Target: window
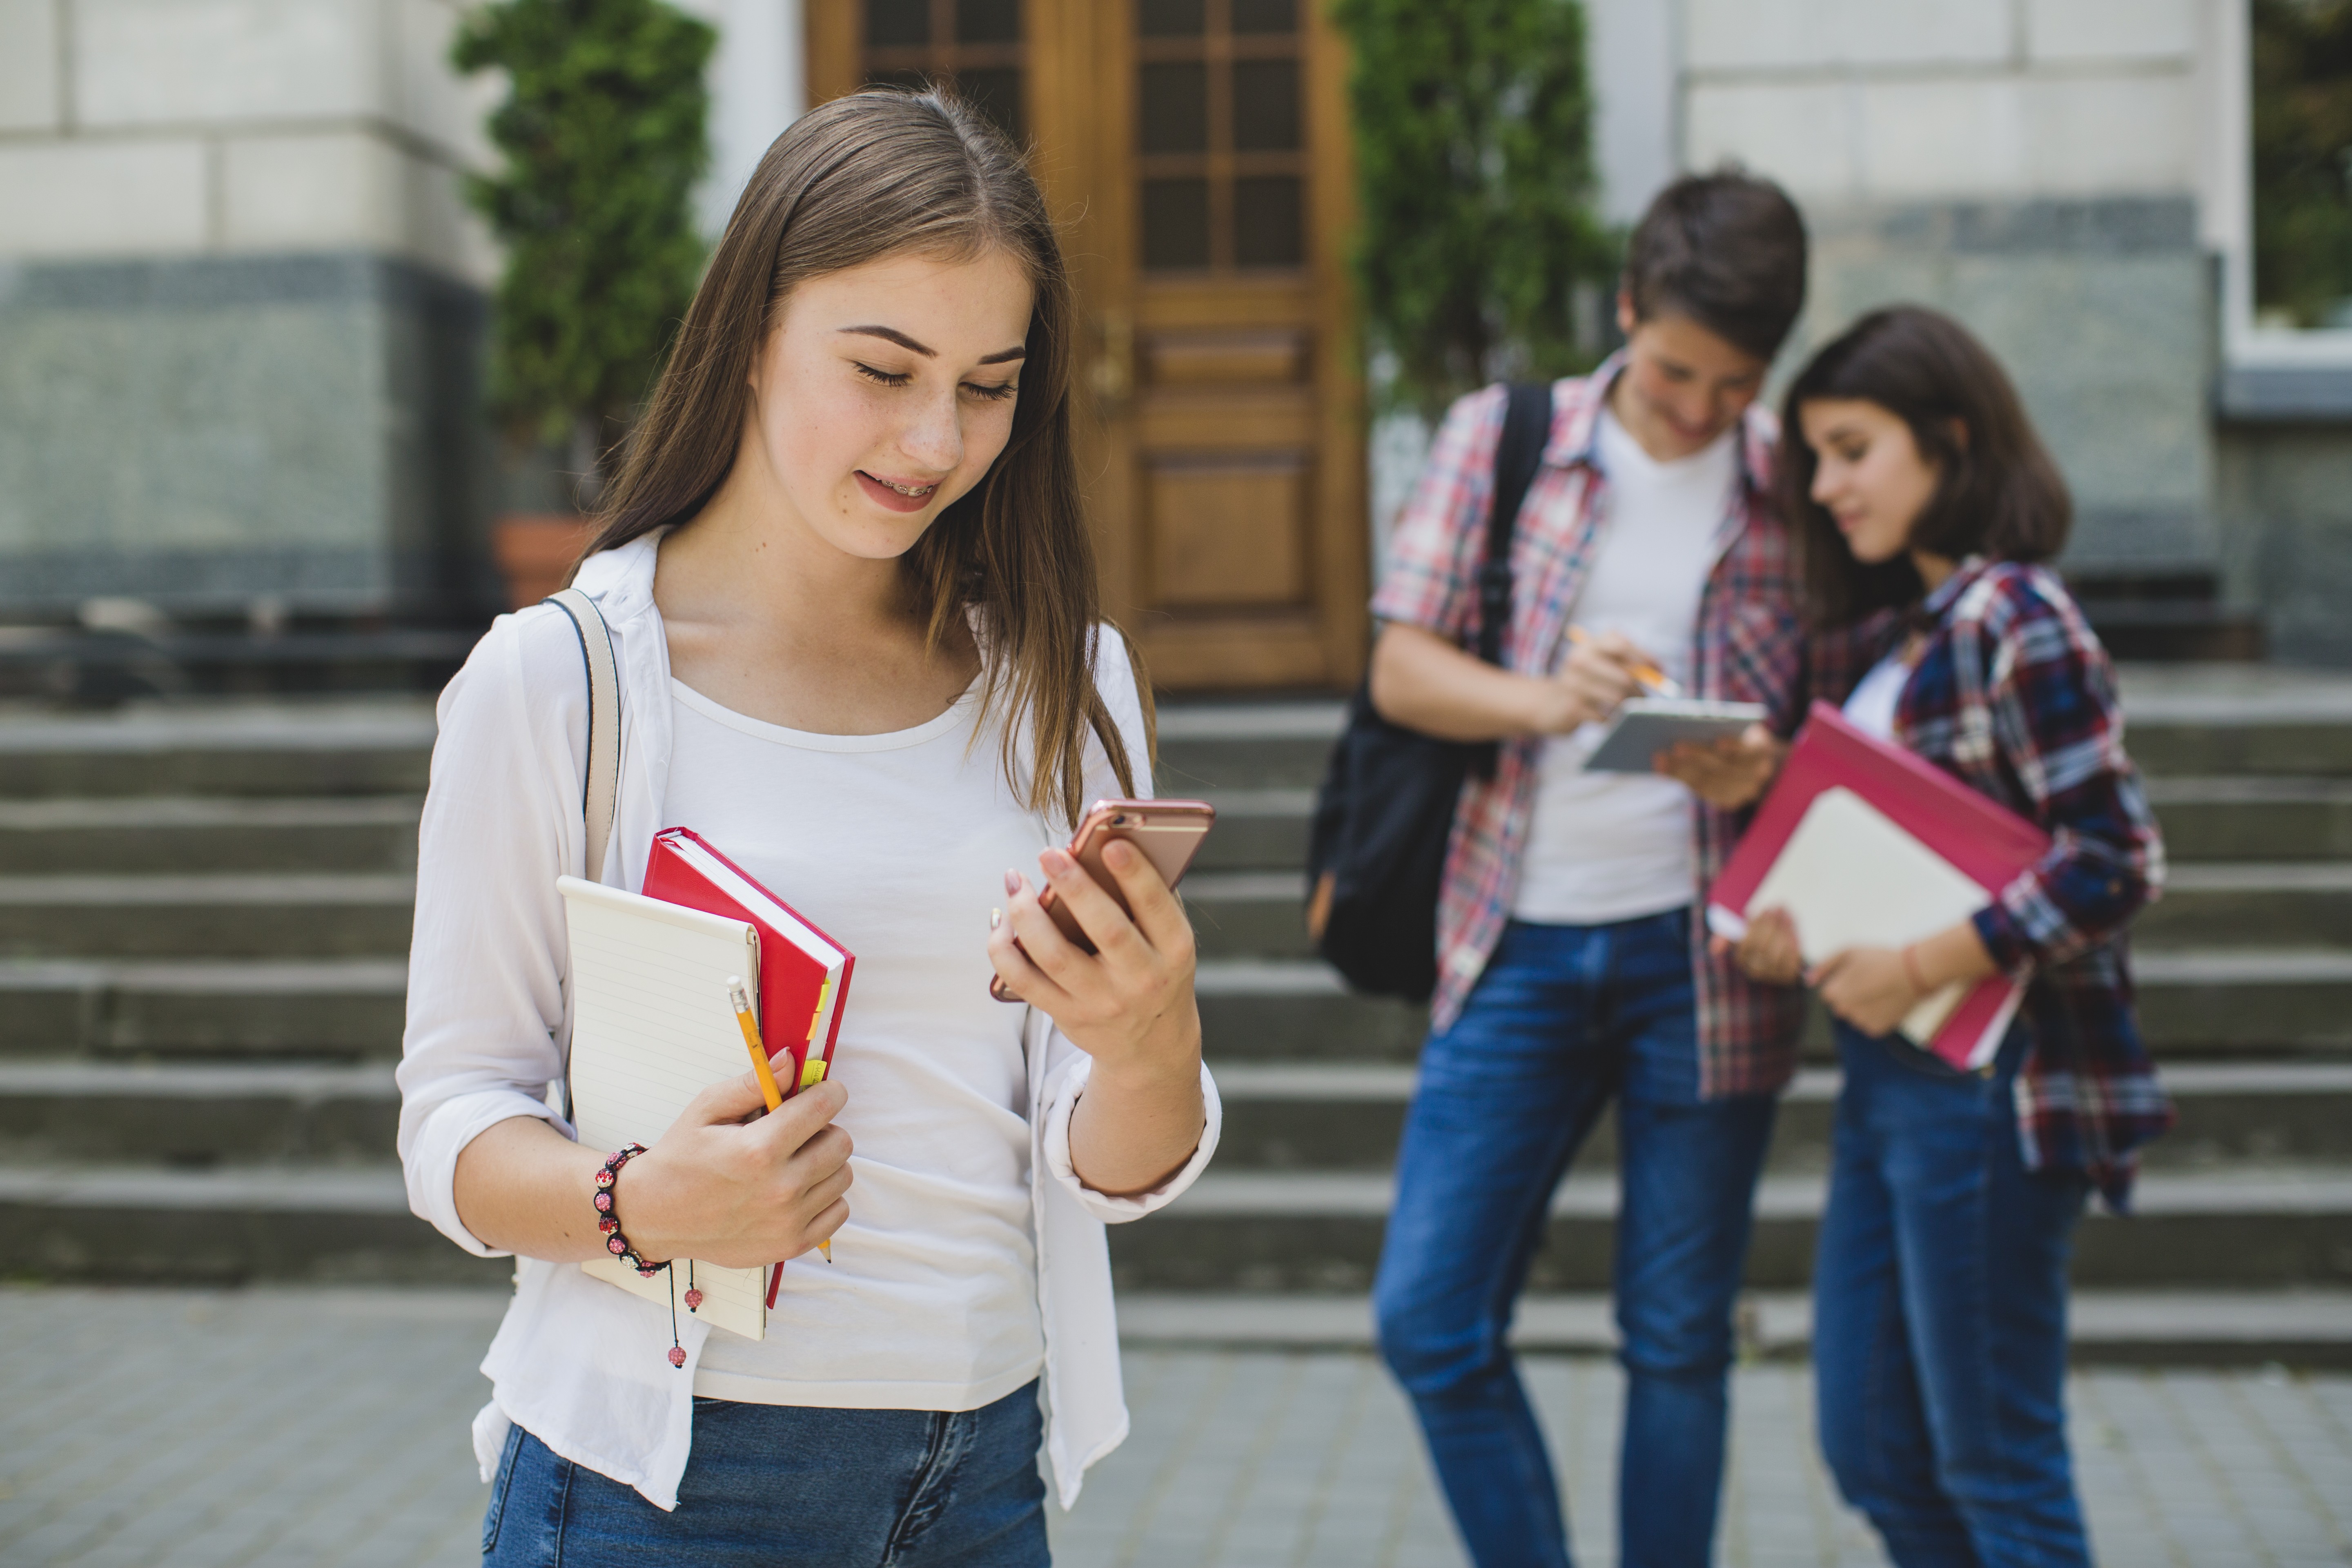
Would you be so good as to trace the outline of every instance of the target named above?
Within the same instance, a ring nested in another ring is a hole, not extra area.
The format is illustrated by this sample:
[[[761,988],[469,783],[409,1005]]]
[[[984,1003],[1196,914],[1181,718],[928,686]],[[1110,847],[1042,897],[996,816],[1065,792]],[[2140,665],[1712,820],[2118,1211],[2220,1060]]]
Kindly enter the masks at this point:
[[[864,0],[862,67],[866,82],[913,86],[935,83],[950,87],[1003,129],[1018,145],[1025,142],[1024,67],[1021,0]]]
[[[1143,267],[1147,272],[1230,272],[1300,268],[1305,260],[1302,70],[1297,0],[1134,0],[1138,56],[1136,141]]]
[[[2352,331],[2352,0],[2250,0],[2252,325],[2263,331]]]
[[[2231,419],[2339,421],[2352,416],[2352,0],[2213,0],[2201,62],[2212,114],[2204,190],[2204,235],[2222,259],[2222,363],[2217,390],[2221,413]]]

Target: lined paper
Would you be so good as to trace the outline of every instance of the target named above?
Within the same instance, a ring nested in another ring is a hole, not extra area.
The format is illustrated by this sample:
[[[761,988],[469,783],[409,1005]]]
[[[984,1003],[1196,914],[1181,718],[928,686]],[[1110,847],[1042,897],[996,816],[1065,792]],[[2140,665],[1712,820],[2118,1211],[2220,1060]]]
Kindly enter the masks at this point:
[[[1750,916],[1777,907],[1788,910],[1794,921],[1803,959],[1810,966],[1856,945],[1903,948],[1968,919],[1991,901],[1985,889],[1851,789],[1835,785],[1816,795],[1748,905]],[[1956,983],[1921,1000],[1901,1022],[1901,1033],[1922,1047],[1932,1041],[1969,988]]]
[[[714,1082],[743,1074],[750,1059],[726,987],[730,976],[744,977],[757,1005],[758,938],[753,925],[567,877],[559,879],[570,933],[573,1020],[569,1076],[574,1121],[583,1144],[610,1152],[632,1142],[652,1147],[697,1095]],[[726,1268],[696,1261],[691,1282],[705,1293],[699,1318],[755,1341],[764,1337],[766,1268]],[[665,1308],[672,1301],[673,1281],[662,1275],[644,1279],[616,1258],[604,1258],[582,1264],[583,1270]],[[687,1261],[680,1259],[671,1268],[681,1311],[688,1283]]]

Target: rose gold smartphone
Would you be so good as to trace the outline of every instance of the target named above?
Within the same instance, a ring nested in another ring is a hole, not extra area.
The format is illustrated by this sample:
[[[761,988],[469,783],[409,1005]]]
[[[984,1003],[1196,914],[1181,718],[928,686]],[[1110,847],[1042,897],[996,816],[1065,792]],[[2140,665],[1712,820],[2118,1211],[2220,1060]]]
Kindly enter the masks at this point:
[[[1102,859],[1103,851],[1114,838],[1124,838],[1139,849],[1171,889],[1179,884],[1214,822],[1214,806],[1200,800],[1097,800],[1081,819],[1067,851],[1125,912],[1133,913],[1122,890]],[[1074,914],[1058,902],[1051,887],[1041,889],[1040,903],[1066,936],[1087,952],[1097,951]],[[990,993],[1001,1001],[1014,1002],[1022,999],[1003,988],[1001,978],[992,978]]]

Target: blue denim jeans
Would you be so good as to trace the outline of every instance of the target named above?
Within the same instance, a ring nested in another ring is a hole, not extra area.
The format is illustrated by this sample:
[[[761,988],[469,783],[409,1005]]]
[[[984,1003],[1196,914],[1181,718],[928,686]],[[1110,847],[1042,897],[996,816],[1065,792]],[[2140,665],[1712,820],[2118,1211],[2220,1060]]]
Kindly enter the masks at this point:
[[[1832,1181],[1816,1262],[1813,1335],[1819,1426],[1824,1455],[1844,1497],[1872,1521],[1899,1568],[2087,1568],[2090,1559],[2063,1428],[2068,1258],[2088,1185],[2079,1175],[2031,1173],[2023,1166],[2011,1086],[2027,1041],[2013,1031],[1990,1075],[1958,1074],[1901,1044],[1869,1038],[1842,1026],[1836,1033],[1844,1078],[1834,1125]]]
[[[1771,1096],[1700,1100],[1688,910],[1612,924],[1573,927],[1512,921],[1458,1020],[1426,1043],[1399,1155],[1397,1193],[1373,1294],[1381,1354],[1412,1400],[1436,1470],[1469,1554],[1480,1568],[1564,1568],[1570,1559],[1549,1454],[1505,1338],[1557,1184],[1604,1105],[1617,1098],[1622,1181],[1615,1243],[1614,1297],[1628,1389],[1619,1479],[1623,1568],[1703,1568],[1710,1552],[1723,1464],[1732,1311],[1749,1237],[1752,1194],[1775,1114]]]
[[[1045,1568],[1049,1560],[1038,1459],[1043,1426],[1035,1382],[992,1405],[964,1414],[791,1407],[696,1398],[692,1448],[675,1511],[665,1512],[625,1486],[560,1458],[518,1426],[509,1434],[483,1524],[483,1563],[500,1568],[598,1568],[650,1563],[791,1565],[794,1568]]]

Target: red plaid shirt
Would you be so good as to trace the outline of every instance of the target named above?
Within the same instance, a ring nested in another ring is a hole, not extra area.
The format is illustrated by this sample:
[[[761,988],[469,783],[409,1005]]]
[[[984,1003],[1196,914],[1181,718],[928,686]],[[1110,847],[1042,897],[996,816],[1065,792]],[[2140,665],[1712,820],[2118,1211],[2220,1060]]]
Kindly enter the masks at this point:
[[[1741,481],[1713,540],[1715,558],[1701,597],[1691,664],[1697,696],[1763,703],[1778,733],[1791,734],[1813,696],[1839,701],[1865,668],[1877,624],[1826,639],[1805,635],[1794,543],[1767,493],[1777,422],[1760,405],[1748,409],[1740,430]],[[1496,385],[1458,400],[1439,429],[1426,467],[1396,523],[1385,574],[1370,607],[1377,619],[1416,625],[1465,645],[1475,629],[1476,584],[1507,393]],[[1551,433],[1514,532],[1512,614],[1500,647],[1505,668],[1548,674],[1562,660],[1567,620],[1592,560],[1607,489],[1593,450],[1599,415],[1622,356],[1586,377],[1556,384]],[[1516,892],[1531,816],[1541,736],[1505,740],[1492,779],[1470,778],[1456,811],[1437,910],[1438,982],[1432,1004],[1433,1027],[1450,1027],[1499,941]],[[1801,989],[1759,984],[1706,952],[1703,922],[1693,921],[1702,1094],[1711,1097],[1775,1092],[1792,1076],[1805,1006]],[[1693,801],[1696,904],[1731,851],[1746,817]]]

